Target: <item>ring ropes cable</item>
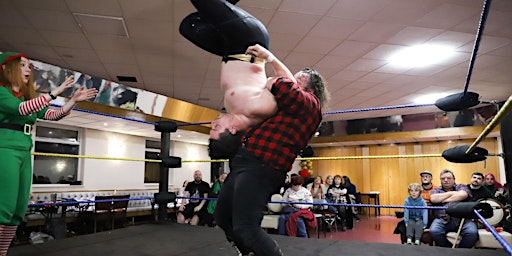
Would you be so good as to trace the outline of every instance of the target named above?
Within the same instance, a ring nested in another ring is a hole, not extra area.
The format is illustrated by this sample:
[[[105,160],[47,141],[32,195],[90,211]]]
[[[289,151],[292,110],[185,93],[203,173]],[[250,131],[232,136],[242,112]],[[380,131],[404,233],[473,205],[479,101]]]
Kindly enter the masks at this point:
[[[498,113],[495,116],[492,120],[485,128],[482,132],[473,143],[467,150],[465,153],[468,154],[491,132],[502,120],[512,109],[512,96],[510,96]]]
[[[468,89],[472,73],[474,67],[474,63],[477,56],[477,52],[478,52],[481,39],[485,26],[491,3],[491,0],[485,0],[484,2],[482,11],[481,16],[479,22],[479,26],[477,30],[477,34],[475,40],[471,57],[466,78],[464,89],[464,94],[466,94]]]
[[[369,159],[390,159],[405,158],[442,157],[442,154],[416,154],[414,155],[387,155],[365,156],[351,156],[329,157],[310,157],[302,158],[300,157],[296,158],[296,161],[305,160],[346,160]],[[127,158],[118,157],[98,156],[88,156],[68,154],[35,152],[32,152],[32,155],[37,156],[55,157],[74,158],[88,159],[111,160],[121,160],[125,161],[146,162],[152,162],[159,163],[163,160],[155,159]],[[219,159],[217,160],[181,160],[181,162],[228,162],[228,159]]]
[[[410,108],[423,107],[436,106],[432,103],[430,104],[419,104],[397,105],[391,106],[373,107],[353,109],[329,111],[323,112],[323,115],[341,114],[346,113],[351,113],[371,111],[387,110],[394,109],[399,109]],[[73,110],[86,113],[93,114],[125,120],[130,121],[152,125],[156,125],[156,122],[152,122],[126,117],[109,114],[95,111],[77,108],[73,108]],[[211,121],[206,121],[202,122],[186,123],[176,125],[179,127],[193,126],[206,125],[211,124]],[[51,105],[55,107],[59,107],[62,105],[55,104]]]
[[[512,256],[512,246],[508,243],[505,240],[502,236],[500,236],[493,226],[490,225],[486,220],[477,210],[473,210],[475,214],[484,225],[492,234],[494,237],[500,244],[508,254]]]

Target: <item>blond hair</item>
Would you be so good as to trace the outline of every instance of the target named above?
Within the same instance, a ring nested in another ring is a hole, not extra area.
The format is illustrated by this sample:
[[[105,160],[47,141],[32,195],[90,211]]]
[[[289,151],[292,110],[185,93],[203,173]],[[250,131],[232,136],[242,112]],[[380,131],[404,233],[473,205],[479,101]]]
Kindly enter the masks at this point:
[[[417,183],[412,183],[408,185],[408,192],[413,191],[417,191],[422,192],[423,189],[421,185]]]

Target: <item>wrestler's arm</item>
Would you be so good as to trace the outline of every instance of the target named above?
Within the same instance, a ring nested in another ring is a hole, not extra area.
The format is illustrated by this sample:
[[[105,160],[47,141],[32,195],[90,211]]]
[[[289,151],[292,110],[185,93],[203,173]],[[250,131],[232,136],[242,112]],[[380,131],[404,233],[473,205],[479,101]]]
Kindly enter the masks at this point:
[[[288,69],[286,65],[273,55],[269,50],[265,48],[260,45],[256,44],[247,48],[246,54],[250,54],[254,56],[265,60],[272,65],[272,67],[277,78],[278,77],[286,77],[292,80],[294,82],[292,83],[297,83],[293,73]]]

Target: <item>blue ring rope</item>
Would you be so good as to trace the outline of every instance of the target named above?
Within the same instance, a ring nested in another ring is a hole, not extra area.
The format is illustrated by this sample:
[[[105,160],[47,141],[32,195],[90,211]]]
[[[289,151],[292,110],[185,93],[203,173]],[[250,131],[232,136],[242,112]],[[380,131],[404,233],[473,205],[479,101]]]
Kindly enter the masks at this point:
[[[494,237],[501,245],[508,254],[512,256],[512,248],[510,244],[504,240],[504,238],[498,234],[494,227],[489,224],[486,220],[477,210],[473,210],[476,215],[481,221],[487,229],[491,232]]]
[[[372,111],[384,110],[397,109],[411,108],[422,107],[435,106],[435,104],[431,103],[429,104],[416,104],[400,105],[390,106],[376,107],[353,109],[346,110],[328,111],[322,113],[325,115],[351,113],[359,112]],[[151,125],[155,125],[158,123],[146,121],[125,117],[112,115],[110,114],[89,110],[77,108],[72,109],[76,111],[99,115],[109,117],[130,121],[147,124]],[[194,123],[190,123],[178,124],[177,127],[195,126],[202,125],[211,124],[211,122],[198,122]],[[51,104],[51,106],[57,107],[61,107],[61,105]]]
[[[125,120],[130,121],[147,124],[152,125],[156,125],[157,123],[156,122],[152,122],[141,120],[125,117],[112,115],[110,114],[100,112],[89,110],[77,108],[73,108],[73,110],[86,113],[99,115],[109,117]],[[183,126],[181,127],[188,126],[196,126],[205,124],[209,124],[212,122],[199,122],[195,123],[177,124],[178,127]],[[55,104],[51,104],[51,106],[57,107],[61,107],[61,105]]]
[[[427,104],[417,104],[397,105],[393,106],[373,107],[367,108],[351,109],[347,110],[329,111],[322,113],[325,115],[335,114],[350,113],[361,112],[370,111],[385,110],[396,109],[411,108],[420,107],[435,106],[435,104],[431,103]]]

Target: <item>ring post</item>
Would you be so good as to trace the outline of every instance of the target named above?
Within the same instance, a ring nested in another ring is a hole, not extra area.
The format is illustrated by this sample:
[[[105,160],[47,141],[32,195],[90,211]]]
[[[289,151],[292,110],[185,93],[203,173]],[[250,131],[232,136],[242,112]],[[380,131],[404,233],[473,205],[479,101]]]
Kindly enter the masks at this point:
[[[166,221],[167,217],[167,204],[175,201],[176,196],[174,192],[168,192],[169,166],[163,162],[160,165],[160,171],[159,192],[155,194],[155,202],[159,205],[158,212],[158,223],[162,224]],[[155,126],[155,130],[161,132],[161,148],[160,155],[162,159],[170,159],[170,132],[176,132],[177,128],[177,123],[170,121],[159,121]],[[179,163],[179,167],[181,167],[181,159],[179,159]]]

